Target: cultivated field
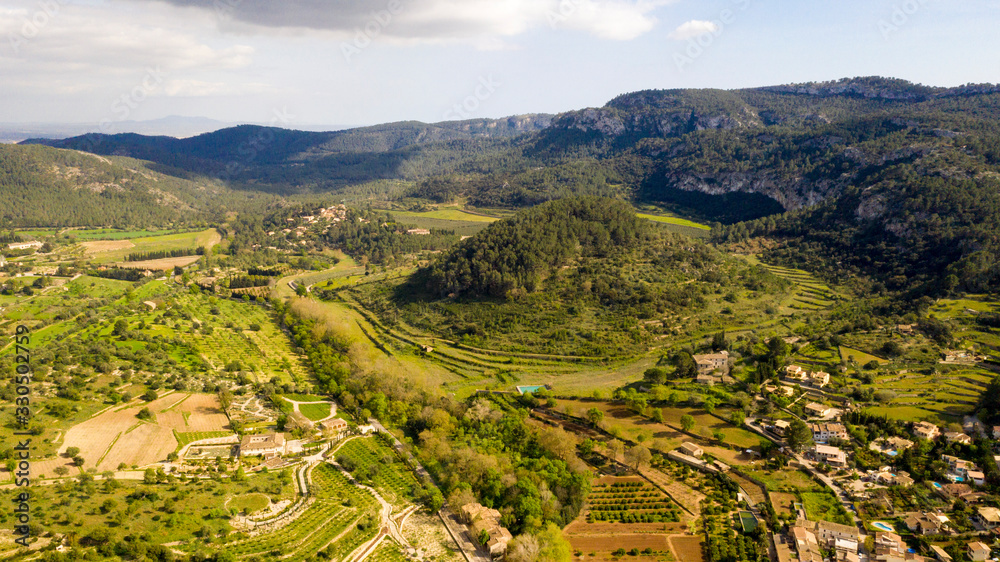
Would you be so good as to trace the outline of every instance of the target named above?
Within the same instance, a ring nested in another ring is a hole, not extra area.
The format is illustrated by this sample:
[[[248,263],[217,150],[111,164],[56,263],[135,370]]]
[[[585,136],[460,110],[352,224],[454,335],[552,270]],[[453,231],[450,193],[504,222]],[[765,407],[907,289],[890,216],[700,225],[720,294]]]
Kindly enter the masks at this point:
[[[127,406],[108,410],[69,429],[59,450],[60,455],[69,447],[78,447],[85,462],[83,469],[95,467],[99,471],[116,469],[121,462],[127,465],[145,466],[162,460],[178,447],[173,430],[204,431],[223,431],[229,421],[219,409],[216,397],[208,395],[191,395],[180,393],[171,393],[147,404],[140,401],[134,401]],[[139,420],[135,415],[144,407],[148,407],[155,417],[149,422]],[[40,466],[39,470],[50,468]]]
[[[186,267],[198,261],[202,256],[195,255],[189,256],[166,258],[151,260],[128,262],[122,262],[114,265],[121,268],[130,269],[135,269],[157,271],[169,271],[174,269],[174,267]]]
[[[95,241],[85,242],[79,243],[85,253],[89,256],[101,253],[135,248],[135,244],[128,240],[97,240]]]

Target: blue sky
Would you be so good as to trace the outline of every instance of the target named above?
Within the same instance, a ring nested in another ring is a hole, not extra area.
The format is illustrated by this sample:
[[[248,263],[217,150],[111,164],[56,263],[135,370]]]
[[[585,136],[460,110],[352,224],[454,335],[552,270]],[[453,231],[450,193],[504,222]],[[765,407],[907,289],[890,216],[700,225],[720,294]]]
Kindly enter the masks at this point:
[[[361,125],[412,119],[428,122],[470,117],[495,117],[534,112],[558,112],[603,104],[620,93],[651,88],[737,88],[880,74],[943,87],[1000,80],[1000,1],[894,0],[813,0],[804,2],[747,0],[248,0],[3,0],[0,9],[0,122],[106,122],[155,119],[169,115],[203,116],[229,122],[271,122],[283,126],[314,124]]]

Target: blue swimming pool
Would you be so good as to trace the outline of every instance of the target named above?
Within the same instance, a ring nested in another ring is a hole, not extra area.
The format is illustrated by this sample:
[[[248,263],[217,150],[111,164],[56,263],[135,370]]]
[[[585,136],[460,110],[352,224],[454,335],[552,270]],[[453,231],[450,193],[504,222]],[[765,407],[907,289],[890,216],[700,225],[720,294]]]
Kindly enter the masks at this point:
[[[890,532],[894,532],[894,528],[886,523],[879,521],[874,521],[871,525],[877,529],[884,531]]]
[[[936,482],[934,482],[932,483],[935,488],[941,489],[943,487],[940,483]]]
[[[518,391],[521,395],[528,393],[535,393],[540,390],[546,388],[545,385],[534,385],[530,386],[518,386],[516,387]]]

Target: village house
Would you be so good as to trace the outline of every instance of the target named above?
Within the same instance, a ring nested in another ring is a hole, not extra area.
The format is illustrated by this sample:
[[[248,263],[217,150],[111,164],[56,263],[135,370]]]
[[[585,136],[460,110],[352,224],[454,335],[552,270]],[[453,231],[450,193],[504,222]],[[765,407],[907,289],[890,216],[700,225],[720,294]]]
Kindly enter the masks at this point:
[[[990,558],[991,550],[989,546],[981,542],[976,541],[968,543],[967,548],[967,553],[970,559],[974,562],[984,562]]]
[[[471,503],[461,507],[461,514],[465,523],[469,524],[474,538],[479,541],[481,537],[487,538],[482,545],[494,560],[501,559],[505,556],[508,544],[513,538],[509,530],[500,525],[500,512],[477,503]]]
[[[805,381],[808,377],[808,372],[799,366],[795,365],[789,365],[785,367],[785,371],[786,377],[792,380]]]
[[[897,473],[887,472],[881,472],[876,475],[875,480],[880,484],[888,486],[895,486],[908,487],[913,485],[914,481],[909,475],[902,472]]]
[[[948,443],[957,443],[965,445],[971,445],[973,441],[971,437],[965,433],[959,432],[947,432],[943,434]]]
[[[828,385],[830,381],[830,374],[826,372],[820,371],[809,373],[809,381],[811,385],[818,388],[822,388]]]
[[[969,470],[975,471],[978,467],[973,462],[949,455],[942,455],[942,460],[948,465],[949,469],[948,477],[954,481],[960,481],[967,478]]]
[[[961,483],[951,483],[941,486],[940,488],[936,488],[937,493],[947,500],[949,501],[953,501],[963,496],[972,492],[971,488],[967,484]]]
[[[731,364],[731,358],[728,352],[725,350],[719,353],[694,355],[693,358],[697,367],[698,375],[711,374],[717,371],[722,375],[729,375]]]
[[[874,548],[873,559],[879,562],[923,562],[924,558],[909,551],[907,546],[900,536],[894,533],[886,532],[876,532]]]
[[[951,562],[953,561],[952,557],[939,546],[935,545],[931,545],[930,548],[936,559],[940,562]]]
[[[790,426],[790,422],[786,420],[776,420],[769,428],[776,434],[783,437]]]
[[[995,529],[1000,526],[1000,509],[989,506],[979,506],[976,513],[973,518],[988,529]]]
[[[285,453],[285,438],[283,433],[271,433],[267,434],[248,435],[244,436],[240,443],[239,452],[240,456],[261,456],[268,458],[281,455]]]
[[[985,473],[981,471],[975,470],[968,470],[966,473],[966,480],[977,486],[981,486],[985,485]]]
[[[821,423],[817,424],[810,424],[810,429],[812,432],[814,441],[820,443],[827,443],[832,439],[848,439],[848,433],[846,427],[840,423]]]
[[[906,518],[904,522],[908,529],[912,532],[919,535],[936,535],[946,533],[947,517],[927,512],[920,514],[912,514]]]
[[[916,437],[927,440],[933,440],[940,435],[940,429],[935,425],[928,422],[918,422],[913,424],[913,432]]]
[[[853,525],[844,525],[827,521],[813,521],[802,519],[798,519],[794,525],[801,527],[815,534],[820,544],[829,547],[834,547],[837,540],[846,540],[858,542],[860,538],[859,531],[857,527]]]
[[[815,533],[801,526],[795,526],[790,529],[791,538],[795,545],[798,556],[800,562],[823,562],[823,557],[821,552],[818,539]]]
[[[829,417],[834,410],[828,406],[810,401],[804,408],[806,414],[812,417],[825,418]]]
[[[847,462],[846,453],[839,448],[823,445],[815,445],[811,451],[812,456],[816,461],[839,467],[846,466]]]

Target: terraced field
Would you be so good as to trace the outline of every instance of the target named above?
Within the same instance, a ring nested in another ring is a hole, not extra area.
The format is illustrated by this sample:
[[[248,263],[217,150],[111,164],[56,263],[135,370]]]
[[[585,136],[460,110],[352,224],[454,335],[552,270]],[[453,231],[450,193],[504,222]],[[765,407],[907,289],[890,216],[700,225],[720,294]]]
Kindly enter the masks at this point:
[[[894,391],[897,396],[890,405],[871,407],[869,411],[905,421],[930,420],[939,423],[961,421],[961,417],[972,412],[980,395],[995,375],[991,372],[978,368],[971,367],[943,372],[924,373],[916,372],[894,375],[880,379],[877,383],[878,388]]]
[[[371,484],[386,501],[393,505],[395,512],[414,503],[414,492],[421,487],[414,475],[393,450],[375,437],[353,439],[344,444],[337,452],[337,459],[349,458],[357,469],[352,473],[365,484],[365,476],[370,470],[374,471],[370,479]]]
[[[357,523],[364,518],[377,512],[377,504],[372,496],[351,484],[343,474],[329,464],[321,463],[312,469],[311,478],[312,503],[306,508],[305,512],[291,523],[274,532],[232,542],[226,545],[226,549],[241,559],[261,558],[266,559],[278,558],[294,562],[314,559],[317,552],[324,551],[337,555],[338,559],[349,553],[378,532],[377,526],[371,526],[363,531],[357,528]]]
[[[796,291],[782,303],[784,307],[798,311],[815,311],[825,309],[831,306],[834,302],[843,296],[806,271],[765,264],[764,265],[771,273],[795,283]]]

